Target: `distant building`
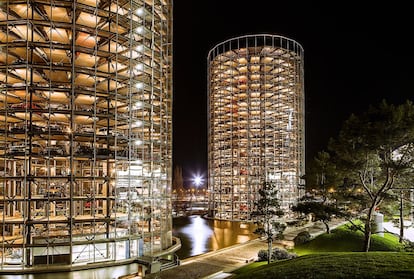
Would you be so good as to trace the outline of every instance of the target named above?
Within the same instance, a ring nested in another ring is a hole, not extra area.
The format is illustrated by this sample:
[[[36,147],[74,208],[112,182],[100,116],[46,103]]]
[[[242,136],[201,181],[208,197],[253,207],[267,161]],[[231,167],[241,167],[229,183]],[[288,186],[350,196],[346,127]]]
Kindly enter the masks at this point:
[[[208,55],[208,187],[210,194],[209,212],[211,217],[230,220],[249,220],[255,202],[258,197],[258,191],[265,181],[275,183],[279,190],[282,209],[288,212],[290,206],[298,200],[299,188],[305,167],[304,112],[304,55],[302,46],[289,38],[273,35],[261,34],[244,36],[230,39],[215,46]]]
[[[126,0],[28,1],[2,0],[0,4],[0,226],[0,273],[21,271],[30,272],[36,269],[52,270],[86,268],[131,262],[141,257],[158,258],[174,253],[171,212],[172,146],[172,0]]]

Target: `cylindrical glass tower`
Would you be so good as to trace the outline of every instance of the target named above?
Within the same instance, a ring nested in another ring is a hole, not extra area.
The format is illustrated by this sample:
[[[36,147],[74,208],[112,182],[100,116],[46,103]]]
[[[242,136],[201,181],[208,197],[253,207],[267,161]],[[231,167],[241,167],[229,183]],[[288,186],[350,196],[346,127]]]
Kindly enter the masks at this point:
[[[282,208],[288,213],[289,207],[297,201],[301,177],[304,173],[304,59],[302,46],[293,40],[280,36],[262,34],[237,37],[216,45],[208,54],[208,114],[209,118],[208,149],[208,184],[210,195],[209,210],[211,217],[230,220],[250,220],[250,213],[255,210],[254,204],[258,197],[258,191],[265,181],[275,183],[278,189]]]
[[[171,197],[172,131],[172,0],[1,0],[0,5],[0,225],[0,270],[27,269],[33,266],[68,265],[72,268],[99,263],[106,265],[134,259],[140,256],[159,256],[172,245]]]

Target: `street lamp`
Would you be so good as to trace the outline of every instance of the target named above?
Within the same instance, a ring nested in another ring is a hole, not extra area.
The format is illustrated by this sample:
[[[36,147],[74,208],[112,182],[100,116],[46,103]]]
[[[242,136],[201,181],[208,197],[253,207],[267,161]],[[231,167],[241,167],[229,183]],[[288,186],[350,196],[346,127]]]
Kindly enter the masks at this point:
[[[199,174],[195,174],[192,179],[193,185],[194,185],[196,189],[194,189],[196,191],[194,192],[196,201],[198,200],[198,198],[197,196],[199,195],[198,190],[197,188],[203,185],[204,184],[204,180],[203,176],[202,176]]]

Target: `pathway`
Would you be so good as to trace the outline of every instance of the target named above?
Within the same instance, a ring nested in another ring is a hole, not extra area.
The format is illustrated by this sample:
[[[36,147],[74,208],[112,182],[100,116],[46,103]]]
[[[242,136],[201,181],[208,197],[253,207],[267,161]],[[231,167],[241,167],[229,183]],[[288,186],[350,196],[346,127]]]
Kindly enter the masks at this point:
[[[267,249],[267,245],[266,240],[256,239],[250,241],[200,255],[188,258],[181,261],[181,265],[167,270],[145,276],[144,279],[217,279],[228,278],[232,275],[231,272],[247,264],[256,260],[258,251],[262,249]],[[301,231],[305,230],[309,231],[312,236],[315,236],[324,233],[325,227],[322,223],[313,223],[303,227],[288,227],[284,234],[285,238],[283,242],[275,242],[273,247],[281,247],[288,244]],[[336,220],[330,223],[331,229],[344,223],[342,220]],[[141,278],[130,275],[127,279],[136,279]]]

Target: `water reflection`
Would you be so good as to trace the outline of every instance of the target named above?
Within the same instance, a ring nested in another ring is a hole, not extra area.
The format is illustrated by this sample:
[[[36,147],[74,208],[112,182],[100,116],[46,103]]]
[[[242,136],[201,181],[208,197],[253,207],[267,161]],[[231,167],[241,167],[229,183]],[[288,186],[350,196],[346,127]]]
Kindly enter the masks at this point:
[[[84,270],[69,272],[45,273],[34,274],[14,275],[0,275],[0,279],[108,279],[117,278],[123,275],[131,274],[137,272],[138,268],[138,264],[131,264],[104,268],[100,268]]]
[[[258,237],[253,232],[257,226],[251,223],[213,220],[205,219],[199,216],[190,216],[188,217],[183,217],[175,218],[173,222],[173,234],[181,239],[182,247],[176,254],[182,259],[227,247],[235,244],[242,243]]]
[[[227,247],[235,244],[242,243],[258,237],[253,232],[256,226],[251,223],[223,221],[205,219],[199,216],[195,215],[194,216],[174,218],[173,223],[173,234],[181,239],[182,247],[176,254],[182,259]],[[122,275],[131,274],[138,270],[138,264],[131,264],[120,266],[85,270],[69,272],[53,273],[18,275],[0,275],[0,278],[11,279],[84,279],[84,278],[91,279],[117,278]]]
[[[190,225],[186,226],[181,230],[189,240],[191,244],[191,254],[196,255],[205,252],[205,248],[211,235],[213,231],[206,223],[203,219],[198,216],[194,216],[189,220],[191,220]]]

